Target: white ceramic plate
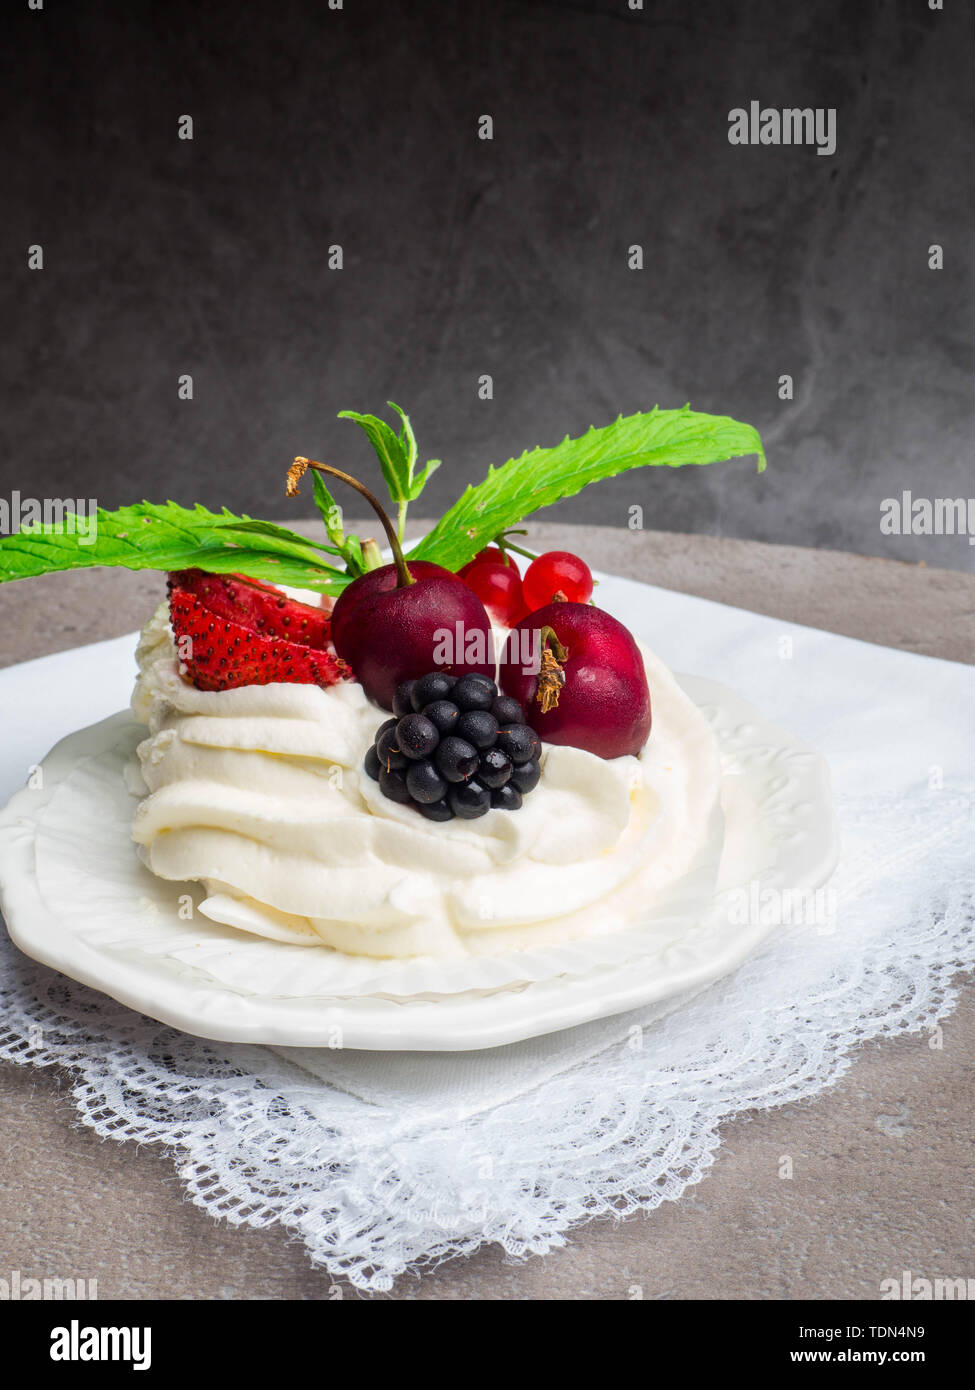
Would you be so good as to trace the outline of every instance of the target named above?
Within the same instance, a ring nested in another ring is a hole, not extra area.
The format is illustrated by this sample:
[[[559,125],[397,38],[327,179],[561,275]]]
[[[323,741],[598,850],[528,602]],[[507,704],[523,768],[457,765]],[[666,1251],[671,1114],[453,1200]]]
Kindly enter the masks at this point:
[[[189,1033],[213,1039],[281,1045],[386,1050],[464,1050],[496,1046],[563,1029],[697,989],[731,970],[773,930],[774,915],[749,909],[768,888],[780,897],[812,892],[824,883],[837,863],[837,836],[825,760],[773,725],[738,696],[713,682],[687,677],[680,682],[712,722],[723,756],[724,848],[713,909],[682,936],[624,964],[501,990],[427,999],[277,997],[232,991],[197,969],[164,956],[100,949],[91,922],[91,889],[135,920],[147,910],[171,914],[174,930],[187,930],[178,908],[188,886],[160,881],[139,866],[128,834],[134,803],[121,778],[121,767],[143,731],[125,712],[72,735],[57,745],[43,763],[43,788],[19,791],[0,815],[0,904],[12,938],[25,953],[147,1015]],[[46,806],[79,772],[84,776],[87,814],[70,827],[71,845],[41,832]],[[84,854],[87,902],[51,901],[42,887],[53,855]],[[234,950],[248,950],[244,936]]]

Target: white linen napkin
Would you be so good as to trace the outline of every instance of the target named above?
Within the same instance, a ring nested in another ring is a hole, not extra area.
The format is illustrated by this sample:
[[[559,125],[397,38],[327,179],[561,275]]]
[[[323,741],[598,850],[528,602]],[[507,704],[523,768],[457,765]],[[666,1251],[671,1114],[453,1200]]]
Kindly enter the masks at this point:
[[[390,1054],[207,1045],[174,1033],[28,961],[3,938],[0,995],[0,1057],[75,1066],[84,1078],[74,1093],[84,1120],[102,1134],[164,1143],[179,1155],[180,1174],[195,1202],[216,1215],[260,1226],[279,1221],[302,1235],[314,1261],[363,1288],[386,1289],[402,1271],[494,1240],[515,1257],[561,1245],[571,1225],[592,1215],[652,1208],[700,1179],[713,1159],[721,1122],[740,1110],[810,1096],[843,1073],[851,1047],[868,1037],[931,1026],[953,1006],[953,974],[975,964],[975,667],[911,655],[603,575],[598,596],[675,670],[707,676],[731,687],[829,758],[844,839],[835,933],[783,929],[733,976],[685,1000],[503,1048],[468,1054]],[[0,802],[7,799],[58,738],[127,705],[134,674],[135,634],[0,670]]]

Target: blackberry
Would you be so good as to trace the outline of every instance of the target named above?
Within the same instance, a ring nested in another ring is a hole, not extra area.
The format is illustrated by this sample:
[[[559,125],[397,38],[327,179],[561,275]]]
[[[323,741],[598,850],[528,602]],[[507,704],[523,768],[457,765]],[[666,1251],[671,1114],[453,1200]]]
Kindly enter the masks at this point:
[[[485,677],[475,674],[469,674],[460,678],[452,689],[450,698],[462,712],[477,710],[489,711],[498,694],[497,687],[494,682]]]
[[[389,799],[402,804],[408,803],[411,798],[403,773],[397,770],[388,770],[384,767],[380,770],[379,783],[380,788],[384,795]]]
[[[435,765],[447,781],[453,783],[460,783],[465,781],[477,771],[479,764],[478,750],[471,744],[455,736],[449,736],[442,740],[434,754]]]
[[[499,726],[525,723],[525,717],[521,705],[512,697],[501,694],[495,699],[490,707],[490,711],[497,721]]]
[[[436,749],[440,740],[440,735],[436,725],[422,714],[412,713],[399,720],[396,726],[396,738],[400,751],[409,758],[416,760],[426,758]]]
[[[402,770],[406,767],[408,760],[401,751],[396,741],[396,731],[395,727],[387,728],[378,738],[375,745],[376,751],[381,767],[389,771]]]
[[[449,700],[441,699],[426,705],[421,712],[428,719],[434,723],[442,737],[452,732],[460,714],[458,707]]]
[[[411,699],[411,695],[416,681],[405,681],[396,688],[393,700],[393,711],[397,718],[401,718],[414,711]]]
[[[418,803],[429,804],[442,800],[446,795],[448,788],[447,784],[431,761],[425,759],[413,763],[406,772],[406,786],[412,799]]]
[[[457,682],[458,678],[442,672],[432,672],[420,678],[412,683],[411,702],[412,710],[418,713],[422,711],[425,705],[448,698]]]
[[[540,778],[540,769],[538,761],[533,758],[525,762],[513,767],[510,782],[513,787],[523,794],[528,794],[536,787]]]
[[[453,732],[460,738],[465,740],[481,750],[493,747],[499,732],[497,720],[486,710],[471,710],[460,715]]]
[[[503,751],[496,747],[491,747],[481,754],[477,777],[484,785],[493,790],[501,788],[511,778],[513,766],[509,757]]]
[[[451,787],[448,796],[449,805],[457,817],[465,819],[473,819],[485,814],[491,807],[491,791],[479,782],[473,779],[465,783]]]
[[[363,760],[363,769],[388,799],[412,807],[427,820],[476,819],[492,809],[515,811],[539,782],[541,743],[537,733],[526,725],[524,710],[516,700],[499,692],[496,684],[485,676],[472,673],[459,678],[438,670],[399,685],[393,699],[394,716],[381,723]]]
[[[506,784],[491,791],[491,808],[513,811],[521,808],[523,801],[522,793],[510,784]]]
[[[500,729],[497,738],[497,746],[505,752],[517,766],[540,755],[540,741],[534,730],[523,724],[512,724]]]

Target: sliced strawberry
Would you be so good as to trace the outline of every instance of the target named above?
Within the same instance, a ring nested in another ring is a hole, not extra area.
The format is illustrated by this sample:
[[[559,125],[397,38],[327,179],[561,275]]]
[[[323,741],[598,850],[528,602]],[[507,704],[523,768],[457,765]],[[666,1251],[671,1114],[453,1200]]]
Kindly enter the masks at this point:
[[[196,569],[172,573],[169,577],[170,588],[176,587],[199,598],[211,613],[242,625],[267,637],[279,637],[316,648],[325,648],[330,640],[330,614],[320,609],[290,598],[274,587],[236,574],[212,574]]]
[[[169,579],[171,620],[178,651],[189,677],[200,690],[222,690],[250,684],[305,683],[328,686],[353,677],[350,668],[335,654],[329,643],[330,623],[327,613],[286,597],[277,590],[236,575],[215,576],[194,570],[173,573]]]

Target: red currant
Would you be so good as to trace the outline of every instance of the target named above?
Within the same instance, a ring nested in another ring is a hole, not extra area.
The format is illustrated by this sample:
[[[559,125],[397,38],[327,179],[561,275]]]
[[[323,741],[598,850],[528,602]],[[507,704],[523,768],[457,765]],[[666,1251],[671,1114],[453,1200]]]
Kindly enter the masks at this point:
[[[575,603],[587,603],[593,592],[593,580],[591,572],[585,562],[570,552],[553,551],[544,553],[535,559],[528,568],[523,579],[523,592],[528,611],[533,612],[558,598]]]
[[[504,564],[513,570],[520,577],[520,571],[514,558],[510,553],[504,552],[497,546],[488,546],[476,554],[473,559],[458,571],[459,577],[464,578],[468,572],[475,566],[487,561]]]
[[[491,559],[470,566],[461,572],[464,582],[481,601],[491,617],[497,622],[511,627],[526,614],[521,581],[517,569]]]

